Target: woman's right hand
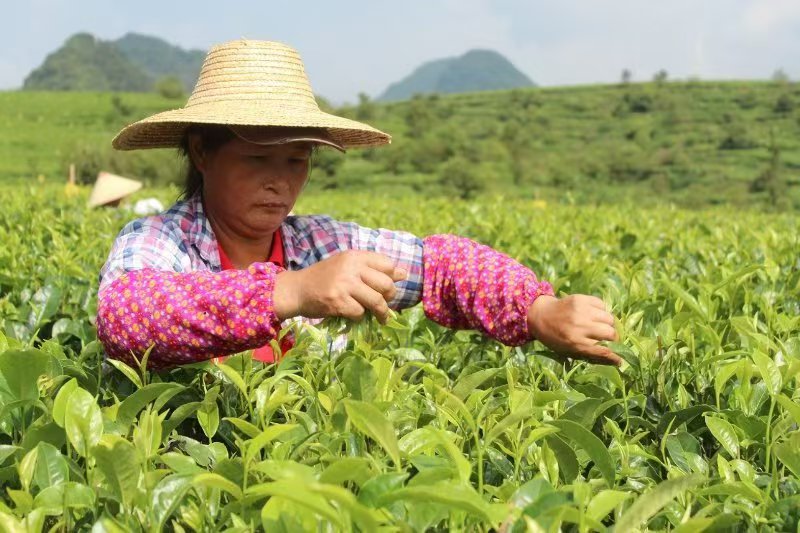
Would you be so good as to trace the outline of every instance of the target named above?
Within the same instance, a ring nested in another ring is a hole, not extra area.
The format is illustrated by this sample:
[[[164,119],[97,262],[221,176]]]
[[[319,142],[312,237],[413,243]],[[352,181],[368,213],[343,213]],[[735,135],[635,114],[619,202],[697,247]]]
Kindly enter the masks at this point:
[[[297,316],[313,318],[341,317],[359,320],[369,311],[383,323],[388,318],[389,310],[388,303],[396,294],[395,283],[407,279],[408,271],[396,267],[388,257],[375,252],[348,250],[334,255],[302,270],[281,272],[277,277],[273,298],[276,314],[282,320]]]

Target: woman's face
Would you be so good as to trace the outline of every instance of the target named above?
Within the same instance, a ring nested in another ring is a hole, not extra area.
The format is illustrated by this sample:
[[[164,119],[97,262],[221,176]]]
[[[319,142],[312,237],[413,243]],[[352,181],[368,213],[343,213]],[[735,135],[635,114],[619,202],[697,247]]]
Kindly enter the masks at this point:
[[[203,153],[201,139],[192,137],[189,142],[194,163],[203,175],[203,185],[204,201],[206,208],[217,223],[222,223],[230,230],[245,238],[258,239],[266,237],[276,231],[293,207],[307,179],[312,149],[311,143],[297,142],[280,145],[264,146],[251,143],[235,137],[215,151]]]

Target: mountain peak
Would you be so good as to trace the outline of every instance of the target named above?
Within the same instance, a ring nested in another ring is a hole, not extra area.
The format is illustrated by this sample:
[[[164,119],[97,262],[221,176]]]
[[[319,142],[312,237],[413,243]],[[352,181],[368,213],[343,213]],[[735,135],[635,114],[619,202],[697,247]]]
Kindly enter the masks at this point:
[[[518,70],[510,61],[497,51],[486,49],[472,49],[457,57],[438,59],[424,63],[402,80],[389,86],[378,100],[401,100],[410,98],[416,94],[433,93],[454,93],[508,89],[534,86],[533,82],[523,73]]]

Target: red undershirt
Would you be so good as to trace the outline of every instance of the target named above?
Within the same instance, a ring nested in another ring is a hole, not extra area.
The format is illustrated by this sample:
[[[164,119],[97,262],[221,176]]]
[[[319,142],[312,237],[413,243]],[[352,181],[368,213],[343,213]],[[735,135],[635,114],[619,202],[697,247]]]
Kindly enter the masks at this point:
[[[285,269],[285,261],[283,243],[280,230],[274,232],[269,255],[267,261]],[[270,345],[268,345],[255,349],[253,353],[253,359],[267,363],[271,363],[275,361],[274,353]],[[222,270],[229,270],[236,269],[222,248],[218,243],[218,248]],[[294,343],[291,335],[289,334],[283,337],[280,342],[281,352],[285,352],[292,347]]]

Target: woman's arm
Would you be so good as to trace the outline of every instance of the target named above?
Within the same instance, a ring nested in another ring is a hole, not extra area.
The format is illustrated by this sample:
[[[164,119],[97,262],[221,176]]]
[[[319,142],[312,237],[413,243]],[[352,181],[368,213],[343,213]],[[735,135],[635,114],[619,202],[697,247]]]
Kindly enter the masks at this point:
[[[277,337],[281,323],[274,310],[273,293],[276,278],[281,269],[269,263],[255,263],[246,270],[232,270],[219,273],[205,272],[178,273],[148,268],[127,272],[115,280],[100,293],[98,309],[98,336],[110,357],[132,363],[134,354],[138,359],[152,347],[147,366],[155,369],[200,361],[258,347]]]
[[[619,364],[619,358],[606,348],[596,344],[599,340],[616,340],[612,317],[598,298],[580,295],[556,299],[549,283],[539,280],[532,271],[506,255],[468,239],[452,235],[434,235],[421,240],[408,233],[365,228],[352,223],[339,223],[327,217],[308,217],[308,221],[321,226],[315,232],[318,248],[328,248],[332,242],[343,248],[380,254],[389,260],[382,273],[373,271],[354,257],[340,257],[331,264],[334,256],[315,265],[302,275],[307,281],[293,286],[319,288],[316,295],[332,302],[326,309],[318,306],[313,310],[319,314],[330,312],[338,307],[355,319],[367,309],[381,318],[386,314],[386,301],[391,308],[409,307],[422,300],[427,317],[447,327],[475,329],[506,344],[519,346],[537,337],[556,352],[604,363]],[[336,262],[357,276],[350,276],[349,283],[357,288],[360,278],[364,296],[359,302],[350,298],[335,305],[337,293],[326,293],[325,285],[314,281],[336,277]],[[409,273],[403,282],[394,283],[392,265]]]
[[[180,230],[159,216],[130,222],[120,233],[101,272],[97,320],[98,336],[109,357],[132,363],[134,356],[139,359],[152,347],[148,362],[150,368],[160,368],[199,361],[264,345],[278,334],[280,323],[273,309],[273,291],[276,278],[281,269],[271,264],[256,263],[247,270],[216,273],[208,271],[193,271]]]

